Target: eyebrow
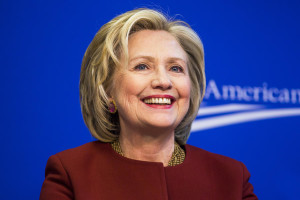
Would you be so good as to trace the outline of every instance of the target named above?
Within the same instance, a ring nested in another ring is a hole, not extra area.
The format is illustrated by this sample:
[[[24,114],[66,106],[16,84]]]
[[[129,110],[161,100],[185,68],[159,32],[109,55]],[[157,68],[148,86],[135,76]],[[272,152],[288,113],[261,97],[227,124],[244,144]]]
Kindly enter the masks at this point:
[[[145,59],[151,61],[149,62],[154,62],[155,60],[155,58],[151,56],[136,56],[129,60],[129,62],[131,62],[138,59]],[[186,60],[182,58],[178,57],[168,57],[168,61],[169,59],[168,63],[170,63],[176,61],[181,61],[185,63],[186,65]]]
[[[133,58],[129,60],[130,62],[138,59],[144,59],[148,60],[152,62],[154,62],[155,58],[150,56],[135,56],[137,57],[133,57]]]

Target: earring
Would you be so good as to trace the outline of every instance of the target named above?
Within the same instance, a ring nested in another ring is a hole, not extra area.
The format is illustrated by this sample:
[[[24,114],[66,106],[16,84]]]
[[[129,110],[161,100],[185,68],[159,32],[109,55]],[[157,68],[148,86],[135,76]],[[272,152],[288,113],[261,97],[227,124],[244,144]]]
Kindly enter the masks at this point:
[[[113,114],[116,113],[117,109],[117,107],[115,102],[112,98],[111,100],[110,98],[108,108],[109,112]]]

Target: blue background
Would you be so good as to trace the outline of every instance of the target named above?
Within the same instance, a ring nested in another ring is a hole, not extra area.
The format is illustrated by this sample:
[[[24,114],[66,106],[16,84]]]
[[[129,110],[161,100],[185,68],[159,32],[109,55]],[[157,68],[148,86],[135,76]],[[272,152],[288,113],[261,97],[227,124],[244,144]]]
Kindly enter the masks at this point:
[[[266,81],[270,86],[278,88],[300,88],[299,74],[300,16],[300,1],[260,1],[256,0],[240,1],[189,1],[139,1],[135,0],[127,1],[59,1],[55,0],[49,1],[4,1],[0,0],[1,80],[1,113],[0,117],[1,129],[1,166],[0,199],[38,199],[44,176],[45,165],[49,156],[63,150],[77,146],[93,140],[84,124],[81,114],[79,100],[79,78],[81,61],[84,53],[94,35],[101,26],[117,15],[135,8],[145,6],[162,9],[171,16],[180,14],[179,18],[187,22],[197,31],[204,43],[206,59],[206,72],[208,80],[213,79],[220,84],[224,84],[261,86]],[[252,175],[251,182],[254,186],[255,192],[260,199],[298,199],[300,171],[299,122],[300,116],[265,120],[234,125],[192,133],[188,143],[208,150],[235,158],[245,163]],[[300,108],[299,102],[290,106]],[[271,105],[280,108],[279,104]]]

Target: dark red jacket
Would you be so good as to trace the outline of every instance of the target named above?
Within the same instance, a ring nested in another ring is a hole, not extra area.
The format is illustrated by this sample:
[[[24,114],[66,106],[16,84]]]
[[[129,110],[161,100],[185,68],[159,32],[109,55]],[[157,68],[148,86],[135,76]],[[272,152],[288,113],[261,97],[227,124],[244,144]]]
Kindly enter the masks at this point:
[[[50,157],[46,167],[46,173],[40,196],[40,200],[68,200],[72,199],[77,200],[144,200],[189,200],[193,199],[210,200],[240,200],[242,199],[253,200],[258,198],[253,194],[253,186],[248,182],[250,175],[245,166],[240,162],[227,157],[211,153],[196,147],[189,145],[185,145],[186,157],[183,163],[179,165],[171,167],[164,167],[162,163],[141,161],[129,159],[121,156],[114,151],[109,143],[103,143],[98,142],[91,142],[76,148],[64,151]]]

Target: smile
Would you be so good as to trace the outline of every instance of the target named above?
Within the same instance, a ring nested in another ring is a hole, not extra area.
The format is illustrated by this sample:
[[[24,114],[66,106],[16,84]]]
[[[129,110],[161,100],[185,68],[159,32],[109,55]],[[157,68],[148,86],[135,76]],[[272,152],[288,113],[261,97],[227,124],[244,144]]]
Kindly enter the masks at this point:
[[[172,100],[169,98],[150,98],[142,100],[145,101],[143,102],[147,104],[151,104],[166,105],[171,105]]]
[[[175,101],[176,101],[175,97],[174,97],[170,95],[150,95],[152,96],[148,96],[142,99],[142,102],[146,104],[148,106],[153,108],[164,109],[170,109]]]

